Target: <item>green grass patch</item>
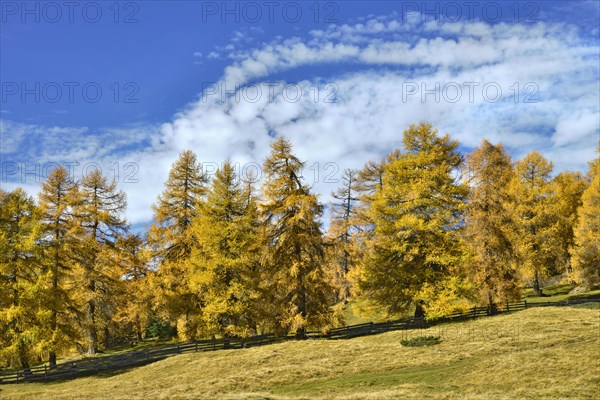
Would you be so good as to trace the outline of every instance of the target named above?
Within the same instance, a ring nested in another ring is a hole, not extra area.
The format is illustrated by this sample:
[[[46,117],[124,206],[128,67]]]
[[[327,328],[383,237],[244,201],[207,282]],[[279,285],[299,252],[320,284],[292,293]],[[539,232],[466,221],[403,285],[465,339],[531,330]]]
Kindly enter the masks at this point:
[[[542,298],[546,298],[550,297],[568,295],[568,293],[576,287],[575,285],[565,284],[557,284],[542,288],[544,295]],[[528,288],[523,291],[523,298],[527,298],[536,297],[534,292],[532,288]]]
[[[316,393],[324,394],[328,397],[337,398],[348,393],[348,388],[354,388],[359,392],[383,393],[387,390],[403,386],[418,385],[424,388],[429,395],[435,392],[433,385],[449,378],[461,370],[469,368],[474,365],[471,359],[448,365],[439,365],[397,369],[375,372],[351,373],[331,380],[317,380],[309,382],[301,382],[278,386],[272,389],[273,393],[288,396],[310,396]]]
[[[526,297],[525,300],[530,303],[556,302],[561,301],[571,300],[592,299],[600,298],[600,290],[593,290],[585,293],[573,294],[572,295],[566,294],[558,294],[549,296],[535,297]],[[545,288],[543,293],[546,293]]]
[[[401,344],[406,347],[418,347],[435,345],[441,343],[440,337],[436,336],[422,336],[420,337],[416,337],[414,338],[401,340]]]

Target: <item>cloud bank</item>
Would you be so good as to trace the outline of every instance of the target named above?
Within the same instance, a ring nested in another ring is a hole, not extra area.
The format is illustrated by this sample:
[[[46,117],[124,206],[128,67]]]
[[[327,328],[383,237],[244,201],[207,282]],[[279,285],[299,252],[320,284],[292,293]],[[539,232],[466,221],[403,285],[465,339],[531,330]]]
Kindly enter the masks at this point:
[[[367,160],[378,159],[401,145],[401,132],[412,123],[429,120],[443,133],[449,132],[467,151],[480,143],[483,138],[504,143],[516,159],[533,149],[538,149],[555,163],[556,170],[585,170],[587,161],[594,159],[600,133],[600,47],[575,26],[562,23],[508,24],[489,24],[482,22],[422,22],[416,18],[403,22],[390,15],[354,24],[334,25],[325,30],[316,30],[303,37],[279,38],[255,48],[228,46],[226,55],[222,51],[209,53],[207,59],[229,59],[221,80],[200,93],[197,99],[160,126],[143,126],[94,129],[83,127],[42,127],[2,119],[2,155],[5,160],[97,162],[109,171],[118,170],[120,186],[128,192],[128,218],[133,223],[147,223],[152,219],[151,205],[161,191],[170,166],[182,149],[193,149],[209,173],[227,157],[239,164],[241,172],[252,171],[265,157],[273,137],[283,135],[291,139],[300,158],[307,162],[304,176],[325,201],[335,188],[344,168],[360,168]],[[289,82],[280,77],[291,71],[305,80]],[[133,170],[125,163],[134,163],[134,181],[124,182]],[[11,175],[10,187],[20,183]]]

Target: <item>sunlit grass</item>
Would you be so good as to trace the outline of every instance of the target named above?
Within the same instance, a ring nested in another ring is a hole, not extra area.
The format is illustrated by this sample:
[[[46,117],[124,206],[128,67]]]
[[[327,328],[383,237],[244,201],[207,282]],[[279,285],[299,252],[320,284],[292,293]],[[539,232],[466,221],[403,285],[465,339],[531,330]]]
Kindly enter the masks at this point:
[[[309,399],[586,399],[595,399],[600,390],[600,374],[598,352],[600,345],[600,310],[578,307],[551,307],[525,310],[517,313],[440,326],[418,331],[398,332],[340,341],[313,340],[284,343],[257,348],[182,355],[112,376],[83,378],[58,383],[7,385],[1,386],[0,398],[17,399]],[[423,347],[403,347],[399,341],[420,336],[439,336],[442,343]]]
[[[410,316],[410,313],[400,314],[390,314],[386,312],[379,307],[373,304],[366,299],[362,298],[356,298],[347,303],[344,307],[343,314],[346,325],[351,325],[372,322],[381,322],[404,318]]]
[[[577,286],[562,283],[553,285],[544,287],[542,288],[544,295],[548,297],[564,295],[568,295],[569,292]],[[526,288],[523,292],[523,298],[536,297],[533,288]]]
[[[572,294],[568,293],[576,287],[568,284],[558,284],[542,288],[544,296],[539,297],[534,295],[533,289],[529,288],[523,292],[523,298],[529,302],[553,302],[579,299],[600,298],[600,289],[589,291],[584,293]]]

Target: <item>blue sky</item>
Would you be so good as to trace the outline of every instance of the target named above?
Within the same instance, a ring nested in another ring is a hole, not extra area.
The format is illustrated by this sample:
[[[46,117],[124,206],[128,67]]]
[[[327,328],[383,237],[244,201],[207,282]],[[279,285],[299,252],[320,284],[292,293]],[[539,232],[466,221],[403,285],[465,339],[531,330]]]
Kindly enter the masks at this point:
[[[62,2],[1,2],[0,7],[0,147],[2,188],[23,186],[34,195],[52,163],[67,163],[78,176],[90,165],[98,165],[129,194],[128,220],[141,227],[152,219],[150,206],[160,192],[170,165],[182,149],[193,149],[209,171],[228,157],[240,164],[240,172],[250,170],[265,157],[272,135],[283,134],[292,139],[301,158],[307,161],[306,177],[326,201],[345,167],[357,167],[400,146],[401,132],[411,123],[427,120],[459,140],[467,152],[484,138],[504,143],[516,159],[535,147],[555,162],[555,170],[585,170],[600,136],[600,44],[599,37],[600,9],[598,1],[452,2],[360,1],[330,2],[211,2],[187,1],[79,2],[71,9]],[[237,88],[237,95],[226,95]]]

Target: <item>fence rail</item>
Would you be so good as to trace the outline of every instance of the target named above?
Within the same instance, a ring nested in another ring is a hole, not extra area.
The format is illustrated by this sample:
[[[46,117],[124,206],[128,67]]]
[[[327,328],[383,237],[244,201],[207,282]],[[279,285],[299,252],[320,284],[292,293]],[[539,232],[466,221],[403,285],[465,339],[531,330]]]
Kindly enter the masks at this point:
[[[150,363],[161,360],[173,355],[195,352],[199,352],[229,349],[239,349],[266,345],[287,340],[293,340],[295,336],[276,336],[272,333],[244,338],[224,338],[168,345],[159,347],[100,357],[86,358],[74,361],[68,361],[51,368],[47,366],[32,367],[27,369],[0,371],[0,384],[26,382],[43,382],[121,370]],[[594,302],[600,302],[600,299],[583,299],[549,302],[529,303],[525,301],[500,305],[494,309],[487,307],[475,307],[464,313],[456,313],[433,320],[425,320],[421,318],[409,318],[377,323],[372,322],[331,329],[326,335],[319,332],[308,332],[306,336],[310,338],[318,338],[334,340],[347,339],[393,331],[423,328],[446,322],[466,320],[481,317],[518,311],[534,307],[557,306],[563,306]]]

